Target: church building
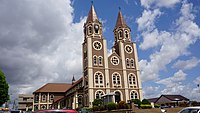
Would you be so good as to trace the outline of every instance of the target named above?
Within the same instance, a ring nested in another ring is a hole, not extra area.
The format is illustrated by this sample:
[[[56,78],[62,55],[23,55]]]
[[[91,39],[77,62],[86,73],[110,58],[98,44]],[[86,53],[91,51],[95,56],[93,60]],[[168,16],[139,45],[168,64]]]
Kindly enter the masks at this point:
[[[138,58],[136,46],[136,43],[132,41],[131,34],[131,30],[126,23],[122,14],[120,10],[119,10],[116,24],[113,31],[114,33],[114,44],[112,48],[112,53],[108,56],[106,39],[103,37],[102,32],[103,31],[102,24],[99,20],[96,13],[93,4],[90,10],[86,21],[84,25],[84,41],[82,45],[83,47],[83,80],[84,90],[83,88],[84,93],[85,105],[90,106],[94,100],[94,99],[99,98],[103,96],[113,94],[113,101],[116,102],[123,101],[127,102],[132,99],[142,99],[142,89],[140,77],[140,73],[138,65]]]
[[[122,14],[119,9],[117,20],[113,31],[114,33],[114,44],[112,48],[112,52],[108,57],[107,47],[107,43],[106,39],[102,35],[103,29],[102,22],[98,18],[93,5],[92,5],[90,10],[86,21],[84,25],[84,41],[82,45],[83,76],[78,80],[72,79],[72,84],[58,84],[56,83],[52,84],[48,84],[42,87],[34,92],[34,105],[33,103],[35,109],[68,108],[88,107],[92,107],[92,102],[96,99],[100,98],[104,100],[111,101],[117,103],[121,101],[127,102],[133,99],[143,99],[141,82],[140,77],[140,71],[138,65],[138,57],[137,52],[136,43],[132,41],[131,30],[126,23]],[[59,85],[63,85],[65,89],[60,89]],[[47,87],[47,86],[51,85],[51,88]],[[52,89],[56,89],[55,91]],[[61,90],[57,91],[59,89]]]

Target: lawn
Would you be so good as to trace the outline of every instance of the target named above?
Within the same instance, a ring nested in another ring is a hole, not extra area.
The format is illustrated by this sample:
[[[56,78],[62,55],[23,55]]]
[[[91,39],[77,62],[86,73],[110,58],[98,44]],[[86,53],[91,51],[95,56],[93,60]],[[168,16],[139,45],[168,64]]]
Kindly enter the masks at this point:
[[[135,113],[161,113],[161,109],[157,108],[153,108],[151,109],[137,109],[136,108]],[[167,113],[176,113],[182,109],[184,108],[182,107],[178,107],[176,108],[165,108],[166,111],[167,109]]]

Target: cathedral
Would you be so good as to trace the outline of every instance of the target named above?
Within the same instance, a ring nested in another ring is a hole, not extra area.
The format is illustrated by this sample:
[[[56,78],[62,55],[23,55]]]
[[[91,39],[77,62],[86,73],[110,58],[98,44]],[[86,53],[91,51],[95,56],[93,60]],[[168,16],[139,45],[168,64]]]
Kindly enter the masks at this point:
[[[82,44],[82,49],[83,73],[82,77],[78,80],[72,79],[72,84],[63,84],[49,83],[40,88],[34,92],[34,102],[33,104],[35,109],[70,108],[74,109],[80,107],[92,107],[92,102],[96,99],[103,99],[104,102],[109,102],[111,101],[117,103],[121,101],[127,102],[133,99],[143,99],[141,82],[140,77],[140,71],[138,65],[138,57],[137,52],[136,43],[132,41],[131,34],[131,30],[126,23],[122,14],[119,9],[117,20],[113,31],[114,33],[114,44],[112,48],[112,53],[108,56],[106,39],[102,36],[103,32],[102,23],[98,18],[93,5],[92,5],[88,14],[87,20],[84,25],[84,41]]]
[[[85,104],[87,105],[92,103],[96,98],[100,98],[106,95],[113,95],[113,101],[118,102],[122,100],[126,102],[132,99],[142,99],[142,89],[140,77],[140,73],[138,65],[138,58],[136,46],[136,43],[132,42],[131,37],[131,30],[126,23],[122,14],[119,10],[116,24],[113,31],[114,33],[114,44],[112,48],[112,53],[108,57],[107,50],[107,43],[105,39],[102,34],[102,24],[99,20],[96,13],[93,4],[90,10],[86,21],[84,25],[84,41],[82,45],[83,47],[83,70],[84,98],[88,100]]]

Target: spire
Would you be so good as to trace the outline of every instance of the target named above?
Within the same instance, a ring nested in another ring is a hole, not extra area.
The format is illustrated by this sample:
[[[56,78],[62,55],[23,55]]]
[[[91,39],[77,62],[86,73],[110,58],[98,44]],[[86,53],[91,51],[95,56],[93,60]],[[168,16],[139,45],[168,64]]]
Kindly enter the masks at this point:
[[[121,9],[119,8],[118,16],[117,21],[115,27],[116,28],[120,26],[123,27],[127,26],[123,16],[121,12]]]
[[[86,23],[87,22],[92,21],[90,22],[98,21],[98,17],[97,17],[93,4],[93,2],[90,9],[87,19]]]
[[[73,85],[75,81],[75,78],[73,74],[72,83]]]

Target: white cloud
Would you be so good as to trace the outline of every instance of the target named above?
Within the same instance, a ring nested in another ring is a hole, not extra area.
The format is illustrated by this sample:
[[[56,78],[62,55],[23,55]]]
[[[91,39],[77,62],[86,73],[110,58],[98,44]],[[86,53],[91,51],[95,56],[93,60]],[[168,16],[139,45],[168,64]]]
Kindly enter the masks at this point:
[[[138,30],[146,30],[150,31],[155,28],[155,27],[154,23],[156,18],[157,18],[162,14],[159,9],[154,9],[153,11],[149,10],[144,10],[141,17],[136,20],[136,21],[138,24]]]
[[[139,64],[140,64],[141,72],[141,76],[143,81],[154,80],[159,78],[159,71],[164,70],[168,64],[175,60],[180,56],[184,55],[188,55],[189,52],[187,50],[188,47],[193,44],[199,39],[200,39],[200,29],[198,25],[194,22],[194,17],[195,17],[193,13],[191,13],[192,8],[192,4],[191,4],[184,2],[182,4],[181,11],[181,15],[175,22],[175,27],[176,29],[172,32],[162,31],[158,31],[156,27],[153,31],[145,31],[145,30],[142,32],[143,40],[139,47],[144,50],[146,50],[153,47],[159,48],[159,50],[154,53],[150,55],[150,61],[145,60],[141,60]],[[150,27],[155,26],[155,20],[153,20],[147,25]],[[153,43],[152,44],[152,45],[149,44]]]
[[[4,55],[0,55],[0,67],[5,74],[9,84],[10,88],[10,93],[14,94],[21,93],[31,93],[38,88],[47,83],[52,82],[58,82],[71,83],[72,77],[74,73],[76,79],[80,78],[82,75],[81,44],[83,41],[83,25],[86,19],[86,18],[79,19],[81,21],[73,24],[73,8],[71,4],[70,0],[56,0],[58,1],[50,0],[47,1],[43,0],[38,1],[32,0],[27,1],[25,0],[18,0],[14,1],[0,1],[0,16],[1,14],[0,23],[0,53]],[[14,90],[18,88],[19,90]]]
[[[196,86],[194,88],[194,85],[189,82],[185,84],[186,83],[182,83],[186,80],[187,74],[185,73],[181,70],[180,70],[173,75],[173,76],[157,81],[156,83],[161,84],[162,84],[166,87],[162,90],[161,89],[161,94],[180,94],[192,100],[194,100],[198,101],[199,99],[199,93],[200,89]],[[198,83],[200,81],[200,77],[197,77],[195,81],[193,82]]]
[[[183,82],[186,78],[186,75],[188,75],[181,70],[179,70],[179,71],[175,73],[172,77],[167,78],[157,81],[156,83],[165,85],[167,87],[172,88],[180,84],[182,80]]]
[[[191,69],[195,67],[200,63],[200,59],[193,57],[194,58],[185,61],[179,60],[172,66],[175,68],[177,68],[183,70],[187,70]]]
[[[181,1],[182,0],[140,0],[142,6],[146,7],[144,8],[149,8],[154,6],[157,7],[165,7],[169,8],[173,7],[173,6]]]
[[[143,94],[144,94],[146,99],[158,97],[160,96],[159,90],[161,90],[159,88],[161,87],[157,86],[153,87],[155,86],[149,86],[144,88],[143,89]]]
[[[193,81],[195,84],[199,84],[200,86],[200,76],[199,76]]]

